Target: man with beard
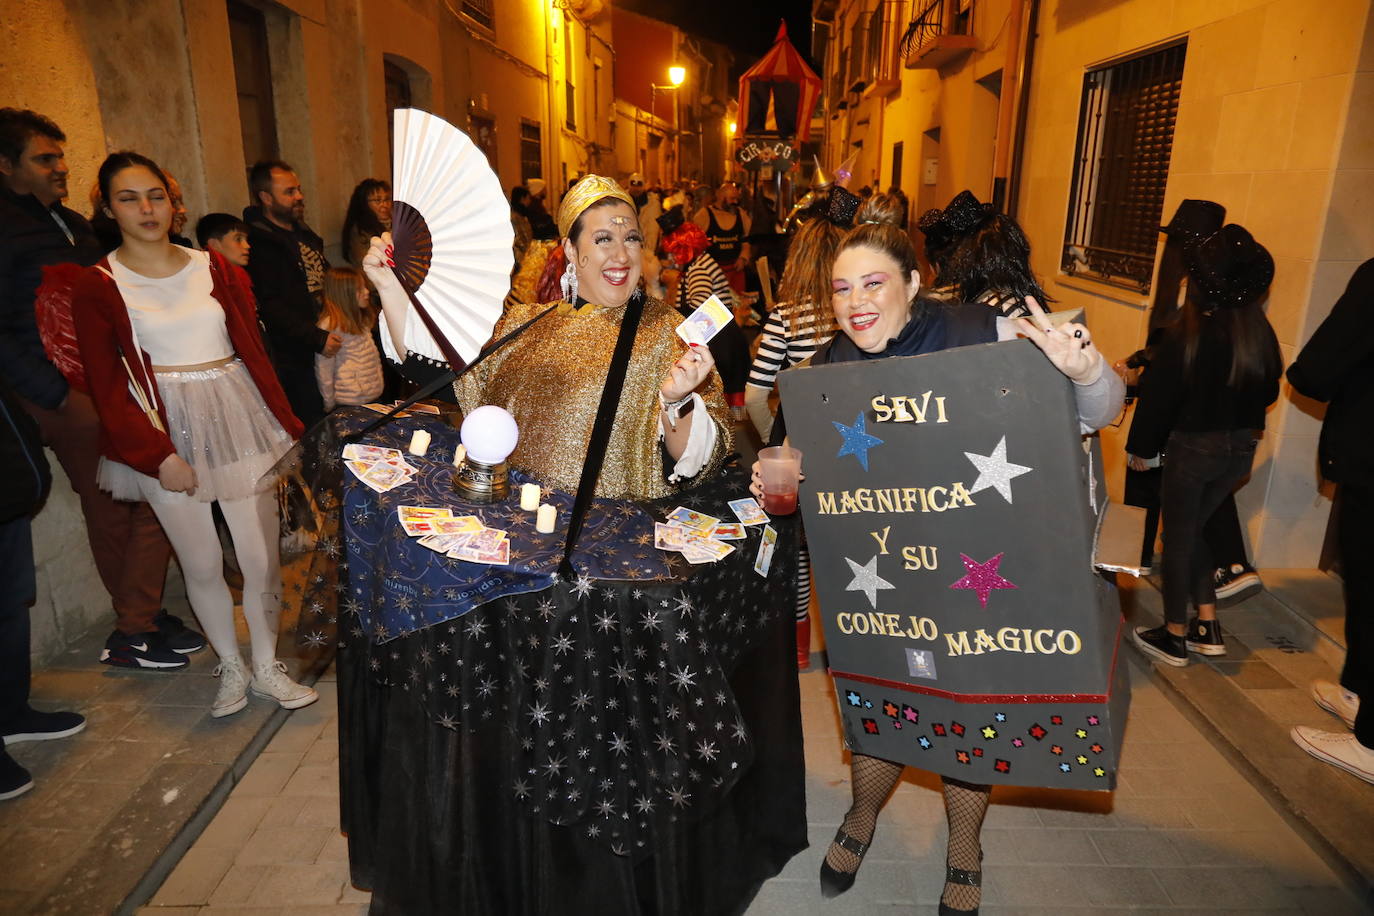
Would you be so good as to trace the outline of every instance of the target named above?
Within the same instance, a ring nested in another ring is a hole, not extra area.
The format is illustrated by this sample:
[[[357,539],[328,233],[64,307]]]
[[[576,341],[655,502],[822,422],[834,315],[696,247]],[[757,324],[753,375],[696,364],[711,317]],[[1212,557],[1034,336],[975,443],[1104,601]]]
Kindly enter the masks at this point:
[[[255,204],[244,209],[243,220],[250,226],[249,243],[253,253],[248,268],[276,371],[295,415],[308,427],[324,415],[323,403],[315,377],[315,353],[333,357],[343,342],[339,335],[316,326],[322,302],[324,273],[330,265],[324,255],[324,241],[304,223],[305,199],[298,175],[291,166],[277,159],[257,162],[249,173],[250,194]]]

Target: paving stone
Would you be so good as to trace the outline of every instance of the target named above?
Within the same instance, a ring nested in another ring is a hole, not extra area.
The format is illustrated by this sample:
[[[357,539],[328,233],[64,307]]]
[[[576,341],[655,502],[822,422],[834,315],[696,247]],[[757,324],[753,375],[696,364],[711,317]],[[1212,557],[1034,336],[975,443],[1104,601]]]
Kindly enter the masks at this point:
[[[1297,900],[1263,868],[1244,868],[1219,867],[1207,870],[1205,879],[1200,879],[1196,870],[1188,868],[1174,869],[1154,869],[1155,875],[1174,903],[1178,905],[1204,907],[1221,902],[1228,906],[1265,909],[1298,908]]]
[[[128,785],[137,785],[145,781],[149,772],[156,766],[171,759],[172,743],[167,741],[134,742],[117,740],[100,743],[73,776],[77,780],[86,779]]]
[[[174,906],[151,903],[149,905],[138,908],[135,912],[138,916],[195,916],[202,911],[201,907],[193,905],[189,906]]]
[[[1023,832],[1023,844],[1021,850],[1021,861],[1030,864],[1055,864],[1100,865],[1104,860],[1090,838],[1090,831],[1071,829],[1043,827],[1038,830]]]
[[[248,745],[268,723],[272,711],[264,705],[255,706],[250,700],[249,707],[237,714],[220,718],[204,715],[188,729],[179,735],[173,756],[182,762],[234,764]]]
[[[235,863],[249,865],[255,864],[268,865],[307,864],[315,861],[332,833],[328,828],[270,827],[260,826],[241,848],[235,859]]]
[[[148,700],[151,705],[162,706],[182,706],[208,709],[212,704],[218,691],[219,679],[207,673],[195,673],[167,679],[167,683]]]
[[[1168,906],[1170,898],[1153,874],[1140,868],[1132,867],[1096,867],[1088,866],[1075,870],[1075,879],[1081,883],[1081,890],[1091,906],[1106,907]]]
[[[338,783],[339,777],[337,765],[330,764],[321,766],[299,766],[282,790],[281,794],[286,796],[337,797],[339,792]]]
[[[243,795],[233,792],[196,841],[194,849],[201,847],[236,850],[244,844],[261,823],[265,814],[273,802],[272,798]]]
[[[1133,830],[1098,830],[1086,832],[1107,865],[1145,867],[1168,866],[1180,866],[1186,864],[1177,847],[1169,837],[1153,831]]]
[[[41,829],[25,825],[15,829],[0,848],[0,861],[8,864],[0,872],[0,889],[32,896],[40,896],[52,887],[81,852],[83,836],[81,831]],[[23,863],[22,868],[11,867],[17,863]]]
[[[96,702],[81,708],[81,713],[87,717],[87,728],[78,737],[113,740],[123,731],[141,710],[137,704]]]
[[[309,747],[302,761],[302,766],[320,766],[331,765],[337,768],[338,762],[338,745],[336,739],[318,737]]]
[[[250,899],[271,867],[264,865],[244,865],[234,864],[226,872],[224,876],[215,887],[209,898],[210,907],[219,907],[242,906]]]
[[[328,824],[301,825],[301,814],[316,804],[315,800],[307,796],[279,796],[269,799],[270,804],[263,818],[261,827],[287,827],[295,825],[308,826],[332,826],[338,823],[338,804],[325,806],[332,811],[333,818]]]
[[[312,749],[319,736],[324,724],[317,719],[309,719],[293,715],[280,727],[272,739],[273,751],[284,752],[298,751],[304,753]]]
[[[282,753],[267,751],[259,756],[235,787],[234,793],[242,795],[277,796],[295,771],[303,755],[298,752]]]
[[[150,906],[159,907],[199,906],[208,904],[210,896],[234,861],[230,850],[197,844],[182,857],[173,871],[155,893],[150,902]],[[159,910],[160,916],[165,916],[168,910]]]
[[[1240,660],[1212,661],[1207,663],[1234,686],[1245,690],[1268,689],[1288,689],[1296,686],[1266,662],[1255,660],[1248,661]]]
[[[25,822],[30,826],[70,829],[78,827],[91,832],[99,832],[102,826],[129,798],[129,786],[103,781],[98,782],[71,779],[58,786],[49,794],[40,797],[42,805],[25,813]],[[31,797],[38,794],[31,791]]]
[[[348,881],[348,869],[345,863],[328,862],[310,865],[281,865],[268,867],[254,890],[250,900],[254,903],[284,906],[332,904],[338,903],[344,886]]]
[[[209,717],[208,707],[198,707],[146,706],[137,713],[117,738],[124,741],[152,741],[161,742],[180,739],[194,728],[204,719]]]

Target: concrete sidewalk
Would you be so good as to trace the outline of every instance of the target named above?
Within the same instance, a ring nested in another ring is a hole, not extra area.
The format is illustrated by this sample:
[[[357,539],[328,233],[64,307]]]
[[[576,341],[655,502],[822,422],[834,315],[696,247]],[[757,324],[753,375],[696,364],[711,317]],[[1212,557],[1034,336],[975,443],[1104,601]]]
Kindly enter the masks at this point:
[[[1339,916],[1366,912],[1339,877],[1155,683],[1141,665],[1130,664],[1135,694],[1119,788],[1114,794],[998,788],[985,826],[985,913],[1254,912]],[[344,840],[337,827],[337,735],[329,684],[321,682],[322,702],[291,717],[234,790],[227,803],[141,913],[147,916],[259,916],[310,913],[366,913],[368,895],[349,884]],[[817,873],[825,848],[849,805],[848,771],[829,677],[816,670],[801,676],[811,845],[762,889],[748,916],[934,913],[942,884],[944,824],[937,779],[911,769],[884,811],[874,843],[854,890],[830,902],[820,896]]]

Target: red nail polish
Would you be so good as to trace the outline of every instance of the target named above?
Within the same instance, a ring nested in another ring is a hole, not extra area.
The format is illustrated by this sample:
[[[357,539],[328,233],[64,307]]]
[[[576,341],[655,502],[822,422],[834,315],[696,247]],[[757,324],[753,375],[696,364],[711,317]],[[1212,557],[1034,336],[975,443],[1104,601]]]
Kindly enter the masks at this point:
[[[393,260],[389,258],[387,260],[387,265],[390,267],[394,267],[395,265]]]

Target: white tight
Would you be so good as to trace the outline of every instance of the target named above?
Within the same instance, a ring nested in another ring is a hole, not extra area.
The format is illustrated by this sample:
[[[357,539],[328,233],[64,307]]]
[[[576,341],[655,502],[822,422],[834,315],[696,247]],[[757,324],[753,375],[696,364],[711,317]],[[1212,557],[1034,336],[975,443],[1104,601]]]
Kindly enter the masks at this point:
[[[212,517],[211,504],[188,499],[169,504],[150,503],[175,552],[184,577],[190,604],[208,640],[221,660],[240,656],[234,621],[234,602],[223,576],[223,551]],[[243,609],[250,636],[254,664],[268,664],[276,658],[276,641],[280,610],[281,576],[278,548],[277,509],[274,491],[236,500],[218,502],[229,529],[243,580]]]

